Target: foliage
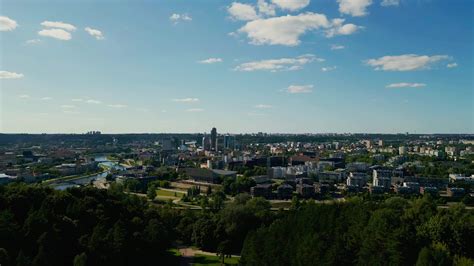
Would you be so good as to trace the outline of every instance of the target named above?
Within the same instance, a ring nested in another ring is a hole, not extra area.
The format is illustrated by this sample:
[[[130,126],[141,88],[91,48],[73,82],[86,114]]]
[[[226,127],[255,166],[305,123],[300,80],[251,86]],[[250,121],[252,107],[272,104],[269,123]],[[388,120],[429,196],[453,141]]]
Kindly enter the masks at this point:
[[[126,195],[116,188],[108,191],[91,188],[72,188],[66,191],[59,191],[44,187],[21,184],[12,184],[0,187],[0,256],[2,260],[8,259],[3,265],[15,264],[20,265],[111,265],[128,265],[132,264],[145,265],[154,265],[157,260],[166,261],[168,257],[166,252],[175,236],[174,226],[177,222],[178,213],[170,209],[150,206],[145,200],[132,195]]]
[[[469,242],[474,236],[474,215],[461,204],[449,209],[437,209],[435,202],[429,196],[411,201],[401,198],[393,197],[383,201],[365,200],[354,198],[345,203],[326,205],[309,202],[292,208],[284,218],[276,220],[269,227],[262,227],[247,235],[243,248],[240,263],[244,265],[412,265],[451,265],[455,257],[459,261],[468,261],[474,257],[474,248]]]
[[[226,194],[235,195],[241,193],[248,192],[246,193],[250,192],[250,188],[256,185],[255,181],[249,177],[245,176],[238,176],[236,179],[232,178],[225,178],[222,183],[222,186],[223,190]]]

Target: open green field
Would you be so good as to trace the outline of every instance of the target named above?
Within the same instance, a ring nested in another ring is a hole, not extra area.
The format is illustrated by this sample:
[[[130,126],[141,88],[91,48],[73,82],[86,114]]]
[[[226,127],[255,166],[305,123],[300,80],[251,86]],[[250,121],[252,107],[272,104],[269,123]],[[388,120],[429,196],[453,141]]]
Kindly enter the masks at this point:
[[[159,189],[157,189],[157,196],[160,197],[160,196],[169,197],[181,198],[186,194],[183,192],[177,192],[165,190]]]
[[[193,264],[193,265],[202,266],[220,266],[221,264],[220,258],[216,256],[202,255],[204,254],[198,254],[194,257]],[[231,257],[233,258],[225,258],[224,263],[225,261],[225,265],[238,265],[239,259],[235,257]]]

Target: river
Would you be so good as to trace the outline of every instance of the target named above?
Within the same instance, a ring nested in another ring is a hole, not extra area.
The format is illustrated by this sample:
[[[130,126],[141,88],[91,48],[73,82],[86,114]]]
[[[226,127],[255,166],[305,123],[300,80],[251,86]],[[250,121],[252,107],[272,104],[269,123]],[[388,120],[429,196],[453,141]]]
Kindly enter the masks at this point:
[[[71,187],[76,187],[85,185],[89,184],[93,181],[105,181],[106,176],[110,173],[110,170],[107,170],[101,173],[93,175],[87,175],[82,177],[78,177],[70,180],[64,181],[59,181],[56,183],[51,183],[51,187],[58,190],[64,190]],[[107,167],[112,170],[116,170],[121,171],[125,170],[125,168],[116,162],[108,160],[105,155],[99,155],[95,157],[94,156],[94,160],[100,164],[98,165],[103,165]]]

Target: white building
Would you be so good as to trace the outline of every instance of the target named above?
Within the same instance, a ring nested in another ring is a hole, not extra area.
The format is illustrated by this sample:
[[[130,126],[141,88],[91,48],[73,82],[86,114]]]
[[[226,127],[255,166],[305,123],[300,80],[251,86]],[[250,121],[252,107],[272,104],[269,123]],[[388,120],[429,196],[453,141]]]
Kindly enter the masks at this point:
[[[346,185],[348,186],[361,187],[365,186],[367,178],[366,174],[364,173],[351,172],[347,178],[346,181]]]
[[[391,184],[392,171],[390,170],[373,170],[373,186],[379,187],[390,188]]]
[[[449,174],[449,178],[450,182],[460,182],[458,181],[473,182],[474,184],[474,175],[469,176],[465,176],[461,174]]]

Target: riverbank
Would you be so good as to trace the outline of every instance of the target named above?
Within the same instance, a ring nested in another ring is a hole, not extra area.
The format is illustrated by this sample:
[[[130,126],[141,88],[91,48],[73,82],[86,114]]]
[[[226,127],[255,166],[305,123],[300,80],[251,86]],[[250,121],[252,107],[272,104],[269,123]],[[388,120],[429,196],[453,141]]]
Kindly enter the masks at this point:
[[[73,181],[78,179],[87,178],[104,174],[108,172],[108,169],[102,169],[102,171],[93,173],[86,175],[75,175],[60,177],[43,181],[42,184],[51,185],[51,184],[63,182],[68,181]]]

